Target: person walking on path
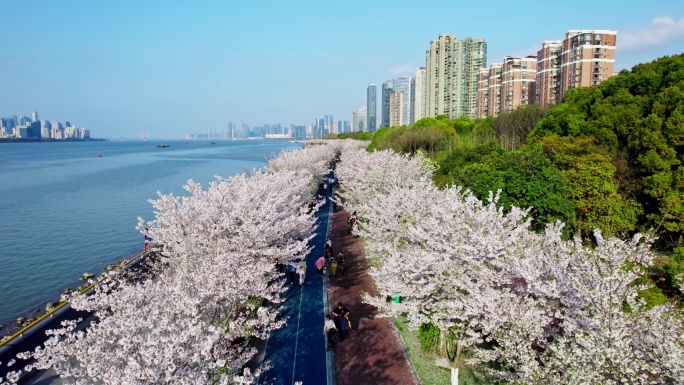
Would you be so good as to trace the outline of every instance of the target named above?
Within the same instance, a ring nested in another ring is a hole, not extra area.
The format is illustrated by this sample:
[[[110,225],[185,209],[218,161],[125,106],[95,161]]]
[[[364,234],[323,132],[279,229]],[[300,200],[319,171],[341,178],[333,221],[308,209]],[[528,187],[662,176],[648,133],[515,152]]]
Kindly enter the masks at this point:
[[[290,285],[293,285],[295,281],[295,278],[296,268],[293,261],[288,261],[287,265],[286,266],[286,271],[288,272],[290,283]]]
[[[307,264],[306,263],[305,258],[301,258],[298,264],[299,277],[299,281],[300,285],[303,285],[304,283],[306,271]]]
[[[324,324],[323,334],[327,336],[327,346],[326,351],[328,351],[332,348],[335,349],[335,341],[334,339],[337,332],[337,328],[336,328],[335,324],[330,315],[326,315],[326,320]]]
[[[326,249],[324,250],[331,250],[332,253],[332,242],[330,236],[328,236],[326,240],[324,248]]]
[[[323,270],[326,264],[326,260],[325,256],[321,256],[315,263],[315,265],[318,271],[318,275],[321,276],[325,275],[324,274]]]
[[[354,211],[354,213],[348,218],[347,223],[347,234],[350,235],[353,233],[354,228],[356,225],[358,220],[356,211]]]
[[[341,343],[345,338],[351,331],[351,327],[349,318],[350,310],[343,306],[342,302],[339,302],[337,307],[332,312],[336,326],[338,327],[339,333],[339,339]]]
[[[338,254],[338,269],[340,270],[340,274],[341,276],[344,272],[345,256],[341,250]]]

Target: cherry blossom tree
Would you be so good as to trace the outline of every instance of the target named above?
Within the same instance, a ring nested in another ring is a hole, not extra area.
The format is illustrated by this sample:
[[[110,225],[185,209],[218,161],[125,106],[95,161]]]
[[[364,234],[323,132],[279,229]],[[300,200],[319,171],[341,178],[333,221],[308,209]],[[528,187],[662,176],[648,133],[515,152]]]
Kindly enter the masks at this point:
[[[682,317],[673,305],[646,309],[638,301],[639,286],[634,283],[651,260],[649,248],[651,240],[635,239],[628,242],[613,238],[604,240],[597,232],[595,247],[586,246],[578,239],[567,241],[562,238],[562,223],[549,225],[542,234],[530,230],[528,212],[514,207],[506,212],[496,206],[497,198],[493,193],[487,203],[482,203],[466,191],[453,187],[440,191],[429,181],[430,169],[420,157],[411,158],[389,152],[366,154],[359,150],[343,153],[338,173],[343,184],[341,193],[349,206],[359,210],[364,225],[356,232],[367,240],[367,252],[375,267],[370,270],[380,296],[366,296],[366,301],[378,307],[387,315],[406,314],[412,327],[427,322],[437,325],[445,337],[447,354],[454,364],[465,346],[476,353],[470,363],[498,361],[505,370],[494,373],[513,383],[682,383]],[[390,303],[384,298],[401,294],[401,304]],[[452,382],[457,383],[457,371],[452,370]]]
[[[75,309],[92,311],[95,317],[85,331],[74,331],[78,321],[65,322],[62,329],[51,331],[49,340],[34,352],[21,355],[23,359],[36,358],[36,363],[24,370],[51,368],[74,383],[159,384],[186,383],[248,384],[255,376],[243,367],[256,352],[249,342],[249,338],[265,338],[268,332],[281,326],[285,322],[278,317],[283,288],[281,276],[275,273],[275,264],[305,256],[310,250],[309,242],[316,227],[315,216],[306,209],[312,186],[327,170],[324,166],[335,154],[333,150],[313,149],[283,153],[271,161],[270,168],[215,181],[205,190],[191,180],[185,187],[189,195],[178,197],[160,194],[158,199],[151,201],[156,211],[154,221],[139,220],[138,228],[163,246],[163,259],[152,268],[152,278],[131,280],[117,274],[97,287],[93,295],[71,297],[71,304]],[[8,381],[16,381],[19,372],[8,375]]]

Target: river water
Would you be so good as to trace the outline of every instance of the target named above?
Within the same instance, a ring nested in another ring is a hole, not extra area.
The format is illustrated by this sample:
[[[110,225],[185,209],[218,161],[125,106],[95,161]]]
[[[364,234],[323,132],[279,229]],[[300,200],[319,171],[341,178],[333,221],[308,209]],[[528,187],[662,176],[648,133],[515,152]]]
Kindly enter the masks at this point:
[[[284,149],[300,148],[303,144],[278,141],[218,141],[212,146],[209,141],[171,142],[129,141],[0,143],[0,324],[4,324],[22,315],[44,308],[44,303],[57,299],[65,287],[78,287],[80,278],[85,271],[99,273],[110,263],[137,254],[143,248],[143,237],[135,228],[138,216],[153,220],[153,209],[148,200],[156,198],[158,193],[184,194],[182,187],[188,179],[207,185],[217,175],[224,177],[265,165],[268,158]],[[156,144],[168,144],[169,148],[157,148]]]

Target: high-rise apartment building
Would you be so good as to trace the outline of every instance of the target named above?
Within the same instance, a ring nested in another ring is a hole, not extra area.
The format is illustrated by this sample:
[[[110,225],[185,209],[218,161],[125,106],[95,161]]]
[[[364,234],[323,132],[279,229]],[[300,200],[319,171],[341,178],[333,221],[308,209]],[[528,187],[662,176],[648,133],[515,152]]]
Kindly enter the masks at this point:
[[[526,57],[505,57],[502,65],[501,80],[501,99],[500,112],[510,112],[521,106],[531,104],[535,102],[535,91],[537,56],[528,56]]]
[[[617,32],[608,30],[571,30],[566,33],[565,38],[562,42],[561,63],[560,102],[569,88],[597,85],[608,78],[614,75],[616,39]]]
[[[560,92],[560,72],[561,68],[560,57],[562,45],[562,41],[543,41],[541,49],[537,53],[536,95],[535,100],[537,104],[544,108],[555,105],[560,102],[559,98]]]
[[[384,82],[382,88],[382,101],[383,105],[382,116],[382,127],[391,127],[392,125],[390,118],[393,112],[390,106],[390,95],[395,91],[403,93],[402,120],[403,124],[409,124],[412,118],[411,115],[411,92],[412,77],[404,76]]]
[[[477,101],[477,119],[488,117],[488,103],[489,69],[483,68],[479,70],[478,76]]]
[[[402,124],[408,124],[411,120],[410,96],[411,94],[411,77],[405,76],[393,79],[393,91],[401,92],[403,93],[402,102]],[[392,113],[392,109],[390,106],[390,116]]]
[[[404,107],[405,93],[402,91],[392,91],[390,94],[390,123],[389,127],[399,126],[405,124],[404,121]]]
[[[426,116],[434,117],[440,115],[446,115],[453,119],[463,116],[477,117],[477,79],[480,68],[486,67],[486,52],[487,48],[485,39],[480,38],[474,39],[470,38],[460,39],[448,34],[440,34],[438,39],[430,41],[430,47],[426,52]]]
[[[333,116],[331,115],[324,115],[325,122],[325,126],[324,128],[326,131],[326,133],[331,133],[331,127],[333,120]]]
[[[381,97],[382,105],[381,127],[390,127],[390,121],[389,116],[390,112],[389,107],[390,109],[390,94],[393,90],[394,85],[393,84],[393,80],[387,80],[382,85],[382,93]]]
[[[365,125],[367,120],[367,111],[366,107],[361,107],[352,113],[352,130],[350,130],[354,132],[363,131],[367,130]]]
[[[377,109],[377,86],[373,83],[369,83],[367,89],[367,122],[366,126],[369,132],[375,132],[377,129],[377,117],[376,113]]]
[[[497,117],[501,110],[501,92],[502,70],[502,63],[492,63],[489,68],[488,89],[488,116]]]
[[[411,96],[411,102],[410,106],[411,110],[411,119],[410,123],[414,123],[416,121],[426,117],[425,99],[426,87],[426,67],[420,67],[415,70],[415,75],[412,79]]]

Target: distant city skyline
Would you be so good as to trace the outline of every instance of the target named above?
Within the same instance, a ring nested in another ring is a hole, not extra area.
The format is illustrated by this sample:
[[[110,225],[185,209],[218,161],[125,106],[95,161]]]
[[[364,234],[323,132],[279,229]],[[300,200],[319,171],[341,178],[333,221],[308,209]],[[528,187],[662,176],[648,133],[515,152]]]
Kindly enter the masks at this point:
[[[684,1],[656,1],[648,3],[624,0],[618,8],[614,2],[596,1],[565,16],[566,4],[560,3],[535,7],[533,18],[527,8],[511,3],[502,3],[484,19],[474,16],[481,12],[481,4],[439,1],[419,5],[382,1],[369,3],[357,1],[310,6],[296,1],[247,3],[202,2],[197,4],[149,2],[120,4],[77,0],[66,3],[38,0],[27,2],[12,1],[0,2],[0,24],[3,34],[0,52],[0,116],[13,116],[14,112],[35,110],[59,122],[71,119],[92,130],[96,137],[140,137],[143,128],[149,137],[182,137],[188,132],[227,131],[228,122],[272,122],[307,127],[325,114],[351,121],[351,112],[368,105],[367,84],[414,75],[417,68],[425,66],[425,51],[436,36],[447,33],[459,38],[480,37],[487,41],[487,66],[508,57],[535,55],[545,40],[562,39],[564,32],[573,29],[605,29],[618,31],[615,72],[666,55],[681,53],[684,36]],[[342,23],[352,20],[365,28],[319,28],[310,21],[333,16]],[[512,28],[510,20],[528,20],[523,28]],[[58,28],[35,28],[63,19]],[[387,27],[401,19],[401,29]],[[411,103],[411,95],[404,95],[404,103]],[[336,123],[327,126],[339,130]]]
[[[23,115],[12,115],[4,117],[0,116],[0,139],[60,140],[71,139],[91,139],[90,130],[72,124],[68,121],[62,122],[54,120],[39,120],[39,111],[33,111],[30,118]]]

